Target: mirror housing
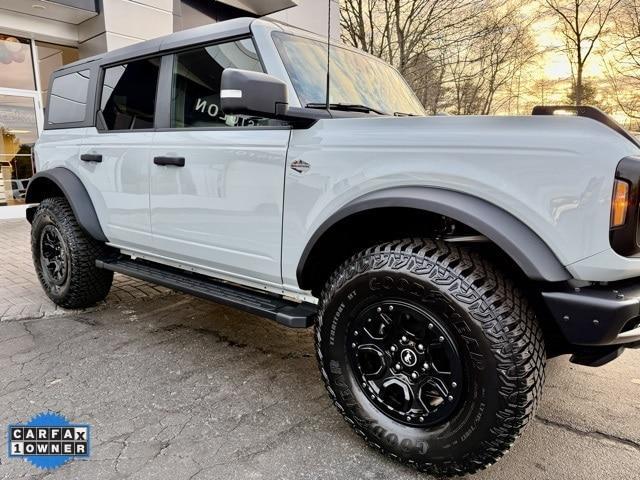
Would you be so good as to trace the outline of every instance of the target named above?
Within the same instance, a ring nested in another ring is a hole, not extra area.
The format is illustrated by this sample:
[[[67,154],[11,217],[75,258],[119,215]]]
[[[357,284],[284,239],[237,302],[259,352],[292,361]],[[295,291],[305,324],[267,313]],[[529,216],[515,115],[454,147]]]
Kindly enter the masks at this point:
[[[221,108],[225,114],[255,116],[274,119],[287,117],[288,109],[288,89],[286,83],[271,75],[257,72],[230,68],[226,68],[223,72],[221,80]]]

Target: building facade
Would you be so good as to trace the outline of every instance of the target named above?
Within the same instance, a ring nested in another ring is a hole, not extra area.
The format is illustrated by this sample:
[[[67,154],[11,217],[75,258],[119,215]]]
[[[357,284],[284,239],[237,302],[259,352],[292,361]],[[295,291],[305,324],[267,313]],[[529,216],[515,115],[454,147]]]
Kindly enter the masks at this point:
[[[243,16],[269,16],[321,34],[326,34],[329,5],[331,5],[332,36],[338,36],[339,23],[338,0],[74,0],[0,0],[0,206],[23,204],[27,182],[33,174],[31,151],[42,127],[44,106],[51,73],[59,67],[82,58],[193,27]]]

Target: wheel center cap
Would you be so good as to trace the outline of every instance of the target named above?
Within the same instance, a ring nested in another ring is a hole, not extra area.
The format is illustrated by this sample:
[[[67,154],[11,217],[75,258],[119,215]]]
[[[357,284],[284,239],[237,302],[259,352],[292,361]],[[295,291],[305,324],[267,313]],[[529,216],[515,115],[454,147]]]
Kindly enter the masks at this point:
[[[417,361],[417,354],[412,350],[407,348],[401,351],[401,359],[404,364],[408,367],[412,367],[416,365]]]

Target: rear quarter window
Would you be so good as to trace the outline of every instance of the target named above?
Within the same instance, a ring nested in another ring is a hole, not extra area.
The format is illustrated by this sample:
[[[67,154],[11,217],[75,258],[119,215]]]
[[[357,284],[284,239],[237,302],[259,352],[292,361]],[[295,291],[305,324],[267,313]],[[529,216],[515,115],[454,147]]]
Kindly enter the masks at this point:
[[[57,77],[53,81],[50,94],[48,112],[48,124],[55,125],[82,122],[86,119],[87,113],[87,101],[89,89],[90,77],[90,69],[80,71]]]

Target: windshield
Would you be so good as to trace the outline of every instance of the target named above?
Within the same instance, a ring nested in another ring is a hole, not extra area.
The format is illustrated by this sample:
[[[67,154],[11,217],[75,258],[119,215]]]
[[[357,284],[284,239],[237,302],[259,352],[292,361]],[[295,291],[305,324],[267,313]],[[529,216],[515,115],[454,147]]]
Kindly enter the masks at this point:
[[[396,114],[425,115],[424,109],[404,79],[394,68],[379,60],[346,48],[331,45],[331,72],[330,103],[335,104],[362,105],[389,115]],[[302,106],[311,104],[326,103],[327,43],[283,33],[275,32],[274,39]]]

